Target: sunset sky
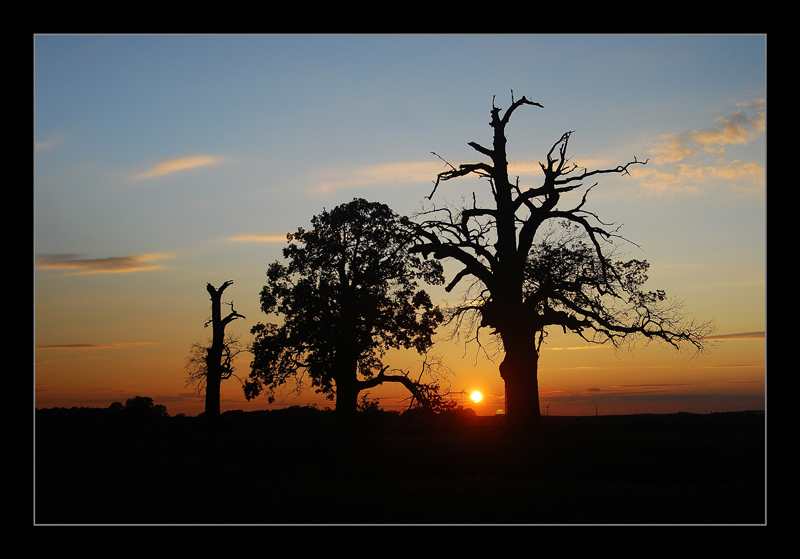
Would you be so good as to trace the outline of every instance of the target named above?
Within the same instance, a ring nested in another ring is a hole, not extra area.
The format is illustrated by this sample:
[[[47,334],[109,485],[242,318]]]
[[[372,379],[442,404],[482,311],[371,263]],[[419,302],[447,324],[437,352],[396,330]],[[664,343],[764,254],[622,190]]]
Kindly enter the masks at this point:
[[[287,232],[309,226],[311,216],[357,197],[385,203],[403,215],[419,210],[444,164],[433,152],[455,165],[482,160],[466,142],[492,143],[488,116],[493,103],[504,109],[523,95],[545,106],[519,108],[507,128],[510,169],[523,185],[536,186],[542,176],[538,164],[564,132],[573,130],[569,152],[579,166],[606,168],[649,158],[648,164],[631,169],[631,176],[602,175],[586,205],[604,221],[622,224],[621,234],[637,244],[623,247],[629,256],[651,262],[649,287],[682,300],[688,316],[717,323],[715,348],[700,358],[655,344],[626,351],[589,345],[579,338],[552,331],[540,361],[539,387],[544,414],[571,415],[732,411],[765,408],[766,254],[766,36],[760,35],[40,35],[34,37],[34,397],[36,407],[103,407],[137,396],[150,397],[173,415],[202,413],[204,398],[186,385],[185,362],[192,344],[209,340],[210,299],[205,285],[234,281],[224,295],[246,319],[234,321],[226,330],[248,342],[250,326],[269,319],[258,308],[267,265],[280,257]],[[477,404],[465,397],[460,403],[488,416],[503,408],[503,384],[496,365],[471,346],[443,339],[433,349],[454,372],[443,384],[454,392],[480,390],[485,397]],[[264,399],[246,402],[240,384],[233,378],[222,384],[222,410],[253,410],[328,402],[315,394],[287,395],[272,406]],[[442,184],[437,192],[438,202],[456,202],[488,187],[486,182],[466,178]],[[395,386],[369,392],[386,409],[403,409],[407,394]],[[392,355],[398,369],[418,370],[418,355]],[[459,298],[436,287],[430,292],[441,305]],[[248,375],[249,359],[239,361],[236,374]]]

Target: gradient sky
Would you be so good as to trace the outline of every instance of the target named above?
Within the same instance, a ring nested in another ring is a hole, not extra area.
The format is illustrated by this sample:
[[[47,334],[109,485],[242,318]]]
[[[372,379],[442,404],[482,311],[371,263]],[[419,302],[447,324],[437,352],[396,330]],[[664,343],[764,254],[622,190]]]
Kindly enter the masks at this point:
[[[419,209],[443,163],[431,151],[456,164],[481,160],[466,142],[491,143],[490,106],[509,107],[512,90],[545,106],[518,109],[506,130],[511,170],[525,186],[539,184],[539,162],[564,132],[574,130],[569,153],[580,166],[607,167],[650,158],[627,177],[604,175],[589,196],[588,207],[638,245],[625,247],[628,255],[651,262],[649,287],[683,300],[686,314],[716,323],[718,340],[710,353],[697,358],[656,345],[619,352],[553,331],[540,359],[540,401],[555,415],[764,409],[765,403],[766,257],[766,37],[762,35],[176,35],[35,35],[34,150],[35,405],[39,407],[104,406],[136,396],[149,396],[172,415],[201,413],[204,399],[185,385],[185,362],[192,344],[209,339],[210,301],[204,285],[235,281],[224,295],[246,319],[233,322],[226,331],[249,341],[249,327],[268,318],[260,312],[258,297],[268,264],[280,258],[286,232],[309,226],[311,216],[357,197],[382,202],[407,215]],[[461,400],[484,416],[503,408],[503,385],[496,366],[470,346],[442,340],[433,349],[455,373],[443,383],[455,392],[481,390],[483,401]],[[327,401],[310,393],[269,405],[264,398],[247,403],[237,380],[222,384],[222,409],[262,409]],[[437,200],[456,202],[487,183],[463,178],[440,186]],[[371,391],[385,409],[403,408],[407,393],[394,387]],[[419,358],[397,353],[392,364],[415,372]],[[458,297],[433,289],[434,299],[443,304]],[[249,359],[237,365],[237,374],[248,375]]]

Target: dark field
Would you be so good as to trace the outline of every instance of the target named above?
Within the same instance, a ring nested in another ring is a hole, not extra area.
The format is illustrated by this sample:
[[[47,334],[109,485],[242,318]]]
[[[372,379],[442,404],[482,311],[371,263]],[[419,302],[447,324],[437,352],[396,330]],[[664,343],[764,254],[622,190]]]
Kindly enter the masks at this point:
[[[344,431],[332,424],[331,413],[304,408],[275,412],[225,413],[220,427],[208,428],[196,417],[155,418],[137,423],[117,421],[104,410],[42,410],[36,411],[34,523],[44,524],[766,524],[765,420],[762,412],[584,417],[549,417],[540,436],[521,439],[506,436],[496,418],[454,417],[431,424],[379,412],[363,416],[360,423]]]

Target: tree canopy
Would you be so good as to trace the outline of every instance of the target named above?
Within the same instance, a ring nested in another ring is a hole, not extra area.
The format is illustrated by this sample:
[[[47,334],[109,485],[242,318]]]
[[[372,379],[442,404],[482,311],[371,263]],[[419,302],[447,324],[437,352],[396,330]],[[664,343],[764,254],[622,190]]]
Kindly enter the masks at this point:
[[[384,204],[355,199],[311,218],[311,230],[300,228],[287,236],[288,244],[282,252],[286,262],[276,261],[268,266],[266,284],[260,293],[261,309],[265,314],[279,317],[280,321],[260,323],[252,328],[254,357],[249,378],[245,385],[245,396],[250,399],[265,391],[272,402],[277,388],[289,383],[299,390],[309,381],[312,387],[330,399],[336,398],[336,410],[345,413],[355,412],[359,391],[390,380],[401,381],[398,377],[387,375],[383,360],[387,350],[404,348],[423,353],[432,345],[435,330],[444,317],[427,292],[417,286],[420,280],[434,285],[443,283],[442,266],[438,261],[424,259],[408,252],[414,241],[414,227],[408,218],[397,214]]]

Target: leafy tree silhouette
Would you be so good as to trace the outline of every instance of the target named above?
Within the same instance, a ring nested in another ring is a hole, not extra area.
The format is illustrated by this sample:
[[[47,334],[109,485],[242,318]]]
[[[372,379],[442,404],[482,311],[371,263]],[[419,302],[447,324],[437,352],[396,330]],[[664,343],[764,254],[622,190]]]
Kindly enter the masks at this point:
[[[118,409],[119,411],[131,417],[140,418],[169,417],[165,406],[154,404],[153,398],[137,396],[127,400],[124,406]],[[114,409],[114,403],[109,409]]]
[[[412,252],[458,262],[462,267],[445,287],[448,292],[467,277],[473,279],[462,303],[453,309],[447,319],[456,332],[463,329],[483,348],[478,333],[488,327],[504,353],[499,369],[506,386],[506,424],[511,431],[526,432],[537,429],[541,422],[538,389],[538,366],[541,344],[550,326],[576,333],[592,343],[633,343],[640,339],[661,341],[679,349],[689,348],[701,353],[706,346],[703,338],[713,330],[712,324],[687,320],[680,312],[680,304],[667,300],[664,291],[643,291],[648,265],[646,261],[621,260],[614,250],[623,239],[612,225],[606,224],[585,208],[588,193],[597,183],[585,189],[569,210],[567,194],[584,187],[583,180],[604,173],[628,174],[629,166],[648,163],[635,160],[611,169],[589,170],[571,163],[566,154],[571,132],[567,132],[550,148],[546,163],[540,163],[544,176],[541,185],[526,188],[509,178],[505,130],[511,116],[520,106],[543,106],[524,97],[515,101],[512,90],[510,107],[504,112],[492,103],[490,126],[494,129],[491,149],[474,142],[467,144],[491,161],[452,166],[438,175],[428,200],[432,200],[441,182],[470,175],[487,179],[492,200],[483,208],[473,193],[472,205],[459,208],[433,206],[417,215],[419,242]]]
[[[251,348],[254,355],[250,376],[245,385],[245,395],[250,400],[265,391],[273,402],[276,389],[288,383],[300,392],[307,378],[317,391],[334,400],[337,417],[352,417],[357,409],[359,392],[386,382],[400,382],[410,389],[418,385],[406,375],[387,374],[388,367],[381,362],[387,350],[394,348],[412,349],[423,354],[433,343],[433,334],[444,317],[426,291],[418,288],[418,279],[435,285],[443,282],[442,266],[438,261],[425,259],[407,252],[414,240],[414,228],[407,217],[398,215],[385,204],[356,199],[313,217],[311,230],[300,229],[287,236],[289,243],[282,252],[288,263],[274,262],[267,269],[267,282],[259,295],[263,313],[283,317],[280,323],[259,323],[251,329],[255,337]]]

